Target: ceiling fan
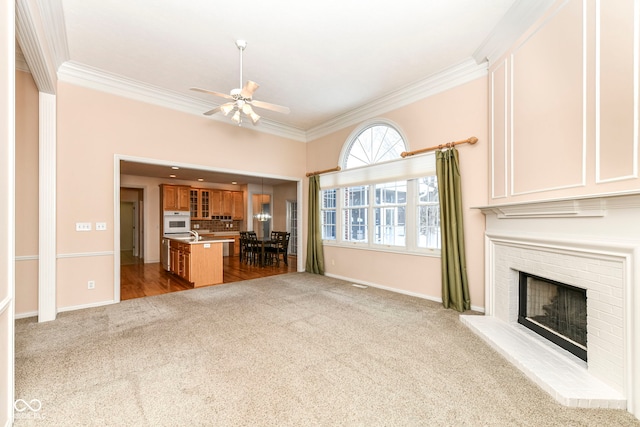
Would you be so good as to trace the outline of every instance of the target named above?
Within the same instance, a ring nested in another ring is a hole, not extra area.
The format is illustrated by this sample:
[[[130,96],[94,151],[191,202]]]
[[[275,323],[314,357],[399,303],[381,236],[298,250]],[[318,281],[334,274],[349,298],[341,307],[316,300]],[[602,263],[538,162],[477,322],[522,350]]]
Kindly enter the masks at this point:
[[[230,101],[204,113],[207,117],[221,111],[226,116],[233,112],[232,120],[239,125],[241,125],[243,115],[249,117],[255,126],[261,117],[253,110],[253,107],[261,108],[286,114],[290,112],[290,108],[282,106],[252,99],[253,93],[260,87],[256,82],[249,80],[242,87],[242,54],[247,45],[246,41],[237,39],[236,44],[240,53],[240,84],[241,88],[232,89],[229,95],[222,93],[196,87],[192,87],[191,90],[206,93],[230,100]]]

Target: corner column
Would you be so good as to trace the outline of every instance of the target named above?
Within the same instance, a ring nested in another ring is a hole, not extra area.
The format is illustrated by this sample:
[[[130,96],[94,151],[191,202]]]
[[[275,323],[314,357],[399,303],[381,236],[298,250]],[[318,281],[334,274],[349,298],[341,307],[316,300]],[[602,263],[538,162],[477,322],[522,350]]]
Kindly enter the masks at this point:
[[[40,322],[55,320],[57,312],[56,295],[56,149],[57,141],[56,134],[57,130],[56,123],[56,95],[40,92],[39,97],[39,233],[38,320]]]

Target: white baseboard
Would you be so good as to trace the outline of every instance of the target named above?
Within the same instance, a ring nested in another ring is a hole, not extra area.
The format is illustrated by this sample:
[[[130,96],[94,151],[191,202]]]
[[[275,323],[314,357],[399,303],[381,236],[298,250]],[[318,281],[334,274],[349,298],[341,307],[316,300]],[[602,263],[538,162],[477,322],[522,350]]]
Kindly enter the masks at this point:
[[[57,313],[65,312],[79,310],[89,308],[93,308],[108,305],[114,304],[117,302],[113,300],[108,300],[110,301],[104,301],[81,305],[58,308]]]
[[[38,312],[37,310],[35,311],[28,312],[22,313],[16,313],[15,315],[15,319],[21,319],[33,317],[37,317],[38,316]]]
[[[442,303],[442,299],[438,297],[434,297],[429,295],[413,292],[382,285],[378,284],[342,276],[328,273],[325,273],[326,276],[346,281],[353,282],[358,284],[362,284],[373,287],[389,291],[407,295],[440,303]],[[480,307],[472,305],[471,310],[479,312],[484,313],[484,307]]]

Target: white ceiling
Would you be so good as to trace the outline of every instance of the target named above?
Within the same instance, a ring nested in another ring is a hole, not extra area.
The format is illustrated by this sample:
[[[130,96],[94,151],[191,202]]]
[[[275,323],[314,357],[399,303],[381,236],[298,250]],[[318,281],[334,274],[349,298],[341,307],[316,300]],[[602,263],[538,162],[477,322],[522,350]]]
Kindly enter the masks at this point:
[[[226,93],[239,86],[239,52],[235,45],[237,38],[248,42],[244,55],[243,77],[261,84],[253,98],[290,107],[292,113],[285,115],[260,110],[264,117],[301,130],[307,130],[401,88],[469,59],[513,4],[515,0],[403,0],[392,2],[385,0],[324,0],[320,1],[270,0],[217,1],[205,0],[172,1],[144,0],[61,0],[69,58],[73,62],[201,100],[214,106],[222,103],[223,99],[190,91],[189,87],[196,86]]]
[[[256,129],[306,141],[324,131],[346,126],[345,116],[355,123],[423,97],[425,82],[446,74],[448,70],[466,70],[469,64],[486,73],[486,59],[496,52],[501,42],[509,43],[551,4],[552,0],[387,0],[324,0],[320,1],[272,0],[215,1],[211,0],[36,0],[55,60],[55,68],[59,79],[136,96],[143,92],[153,92],[166,106],[199,114],[225,102],[220,98],[188,90],[194,86],[225,93],[239,86],[239,53],[234,41],[241,39],[248,41],[243,57],[243,77],[261,84],[253,99],[288,106],[292,111],[287,115],[257,109],[263,118]],[[17,35],[28,66],[41,53],[28,41],[29,20],[23,17],[31,6],[24,0],[16,0]],[[40,66],[33,73],[37,84],[44,68]],[[233,124],[229,118],[218,114],[211,118]]]

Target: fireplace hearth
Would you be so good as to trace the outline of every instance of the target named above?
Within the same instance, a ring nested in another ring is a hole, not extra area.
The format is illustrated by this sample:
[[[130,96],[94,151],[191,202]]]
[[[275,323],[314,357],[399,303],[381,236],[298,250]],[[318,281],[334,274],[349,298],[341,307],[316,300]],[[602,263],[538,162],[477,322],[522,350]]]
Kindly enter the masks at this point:
[[[562,348],[570,352],[586,362],[587,358],[587,299],[586,290],[552,280],[520,271],[519,276],[519,299],[518,322]]]

